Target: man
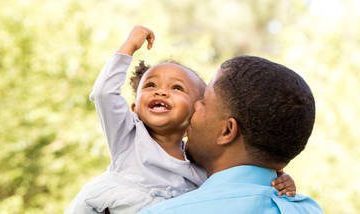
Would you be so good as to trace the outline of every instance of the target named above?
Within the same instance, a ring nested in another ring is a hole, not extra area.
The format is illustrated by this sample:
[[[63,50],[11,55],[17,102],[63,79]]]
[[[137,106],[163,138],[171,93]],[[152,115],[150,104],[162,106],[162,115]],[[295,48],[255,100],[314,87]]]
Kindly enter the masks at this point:
[[[276,176],[276,170],[281,170],[297,155],[304,149],[313,127],[315,115],[315,102],[310,89],[304,80],[293,71],[283,66],[258,57],[244,56],[234,58],[224,62],[214,78],[208,86],[205,92],[204,98],[196,103],[195,110],[188,133],[189,141],[187,145],[188,155],[198,164],[208,171],[209,177],[201,187],[193,191],[143,210],[143,213],[302,213],[321,213],[320,207],[309,197],[298,195],[294,197],[278,196],[276,191],[271,186],[271,182]]]

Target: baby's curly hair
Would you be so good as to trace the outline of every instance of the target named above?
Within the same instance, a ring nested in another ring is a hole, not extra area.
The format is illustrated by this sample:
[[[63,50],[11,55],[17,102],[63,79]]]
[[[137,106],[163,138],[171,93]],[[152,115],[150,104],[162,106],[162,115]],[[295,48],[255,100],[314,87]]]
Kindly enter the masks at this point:
[[[135,69],[130,78],[130,84],[132,88],[134,94],[136,95],[137,90],[141,79],[144,74],[147,70],[151,68],[151,66],[146,64],[145,64],[144,60],[140,60],[138,65],[134,67],[136,68]],[[159,63],[159,64],[166,63],[170,63],[178,65],[188,70],[197,77],[200,83],[200,93],[203,94],[205,89],[206,84],[203,80],[197,73],[197,72],[190,68],[174,60],[170,59],[166,60],[164,60]]]
[[[134,71],[130,79],[130,84],[132,88],[134,94],[136,94],[137,89],[142,76],[151,66],[145,64],[144,60],[140,60],[138,65],[136,66]]]

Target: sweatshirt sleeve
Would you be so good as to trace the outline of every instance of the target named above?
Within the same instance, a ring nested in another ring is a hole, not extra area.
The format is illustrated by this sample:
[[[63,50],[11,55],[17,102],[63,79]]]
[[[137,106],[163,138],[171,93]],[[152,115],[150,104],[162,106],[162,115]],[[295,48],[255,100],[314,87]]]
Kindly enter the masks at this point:
[[[109,146],[113,162],[115,157],[128,148],[129,145],[132,141],[131,131],[133,130],[135,125],[134,118],[134,114],[131,112],[127,103],[120,93],[120,87],[124,84],[126,76],[126,72],[131,62],[132,57],[120,54],[116,54],[106,63],[96,80],[91,93],[90,94],[90,99],[94,104]]]

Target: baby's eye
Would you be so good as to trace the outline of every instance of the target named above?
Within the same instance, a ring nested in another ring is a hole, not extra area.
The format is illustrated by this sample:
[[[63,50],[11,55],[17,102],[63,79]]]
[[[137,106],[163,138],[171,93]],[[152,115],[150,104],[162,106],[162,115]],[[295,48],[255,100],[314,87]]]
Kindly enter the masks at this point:
[[[184,91],[184,88],[180,85],[173,85],[172,88],[174,90]]]
[[[147,88],[154,87],[156,86],[154,82],[148,82],[144,84],[143,88]]]

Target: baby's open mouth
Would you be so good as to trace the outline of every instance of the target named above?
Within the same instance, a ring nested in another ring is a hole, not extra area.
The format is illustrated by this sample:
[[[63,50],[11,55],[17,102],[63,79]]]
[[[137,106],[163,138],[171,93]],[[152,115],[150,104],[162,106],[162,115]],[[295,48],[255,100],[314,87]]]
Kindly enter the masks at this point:
[[[148,106],[152,111],[157,112],[166,112],[171,110],[171,106],[167,103],[165,101],[159,100],[153,100],[155,101],[151,101]]]

